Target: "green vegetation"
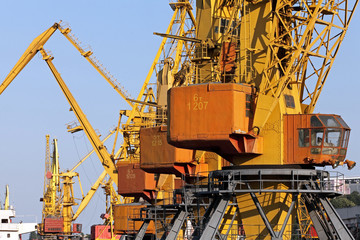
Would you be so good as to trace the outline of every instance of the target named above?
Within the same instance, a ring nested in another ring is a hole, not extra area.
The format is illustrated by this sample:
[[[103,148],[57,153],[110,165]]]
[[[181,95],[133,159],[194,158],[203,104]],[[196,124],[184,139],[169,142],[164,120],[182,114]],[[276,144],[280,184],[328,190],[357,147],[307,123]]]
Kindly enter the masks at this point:
[[[35,240],[42,239],[39,237],[41,236],[36,233],[38,232],[31,232],[29,236],[29,240]]]
[[[356,191],[354,191],[350,195],[346,195],[338,197],[337,197],[331,200],[332,205],[336,208],[344,208],[353,207],[359,205],[360,205],[360,193]]]

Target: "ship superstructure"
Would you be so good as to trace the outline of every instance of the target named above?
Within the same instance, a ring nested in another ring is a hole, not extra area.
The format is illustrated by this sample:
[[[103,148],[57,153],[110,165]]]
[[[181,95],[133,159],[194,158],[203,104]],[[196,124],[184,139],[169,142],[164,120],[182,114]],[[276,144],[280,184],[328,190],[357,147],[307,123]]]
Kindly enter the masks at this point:
[[[18,240],[21,239],[21,234],[28,233],[35,231],[36,231],[36,227],[37,223],[25,223],[21,222],[17,223],[13,222],[13,220],[15,217],[15,211],[13,207],[9,205],[9,188],[7,184],[6,189],[6,194],[4,208],[0,208],[0,239]]]

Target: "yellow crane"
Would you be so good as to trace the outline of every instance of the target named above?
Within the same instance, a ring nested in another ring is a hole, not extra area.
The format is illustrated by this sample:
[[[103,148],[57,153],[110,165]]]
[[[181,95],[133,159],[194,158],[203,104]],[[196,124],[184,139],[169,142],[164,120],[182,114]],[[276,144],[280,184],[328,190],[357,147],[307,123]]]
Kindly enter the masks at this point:
[[[175,218],[166,239],[176,239],[180,230],[187,230],[193,225],[192,237],[196,239],[227,239],[243,237],[258,239],[291,239],[294,209],[300,195],[320,239],[352,239],[326,198],[333,192],[326,188],[327,171],[315,170],[316,166],[348,164],[349,170],[354,166],[353,162],[345,160],[350,129],[340,116],[332,114],[313,114],[314,109],[349,25],[358,1],[351,4],[347,1],[257,1],[197,0],[196,5],[197,17],[192,19],[196,24],[196,36],[184,36],[185,31],[181,27],[178,34],[165,33],[160,35],[170,39],[194,43],[196,48],[187,52],[189,63],[179,70],[181,53],[176,54],[173,72],[180,76],[168,93],[168,142],[176,147],[204,151],[214,151],[234,165],[224,170],[211,172],[205,187],[201,181],[197,187],[183,188],[184,198],[180,206],[191,209],[185,215],[201,214],[201,218],[196,218],[184,227],[184,214]],[[156,96],[148,84],[159,58],[158,53],[137,99],[129,100],[132,110],[122,112],[128,119],[123,129],[125,144],[115,153],[114,148],[111,154],[106,150],[52,63],[52,59],[42,47],[44,40],[39,38],[36,50],[41,52],[87,135],[107,172],[116,171],[115,160],[132,159],[138,160],[140,152],[138,138],[139,128],[154,125],[155,107],[159,109],[160,102],[150,103]],[[21,62],[0,87],[0,95],[18,72],[25,66]],[[210,204],[204,214],[197,210],[190,198]],[[180,11],[186,5],[189,1],[179,1],[173,5],[175,13],[172,22]],[[93,53],[77,48],[85,58]],[[51,37],[51,32],[44,32],[43,38]],[[34,52],[29,52],[22,59],[28,59]],[[172,63],[169,59],[164,65]],[[61,29],[67,35],[66,28]],[[149,111],[143,111],[147,105]],[[117,175],[113,172],[112,180]]]
[[[131,107],[132,103],[128,100],[130,99],[126,91],[117,80],[113,77],[109,71],[105,69],[101,63],[94,57],[92,52],[86,52],[84,51],[76,37],[71,33],[71,29],[68,27],[63,27],[59,21],[59,23],[55,23],[48,29],[34,39],[13,68],[13,71],[9,73],[3,82],[0,86],[0,95],[6,88],[21,71],[25,67],[57,30],[59,30],[70,42],[90,63],[100,74],[123,98],[127,102],[128,102]]]
[[[45,238],[59,235],[70,236],[76,231],[72,229],[72,222],[76,219],[73,219],[73,212],[72,207],[77,204],[74,197],[73,186],[74,183],[73,178],[78,177],[80,188],[82,193],[81,181],[80,183],[79,173],[68,171],[64,173],[60,171],[57,139],[53,139],[53,153],[51,157],[50,156],[49,135],[46,135],[46,155],[45,168],[44,191],[44,196],[42,199],[43,203],[42,222],[39,226],[38,230],[39,234],[45,237]]]
[[[105,178],[108,173],[117,186],[118,181],[117,180],[116,169],[112,158],[105,148],[102,141],[100,141],[99,137],[89,123],[62,80],[60,76],[51,62],[51,57],[47,56],[45,52],[42,48],[52,35],[59,27],[58,23],[55,24],[36,38],[33,41],[1,85],[0,88],[0,95],[12,81],[27,64],[36,54],[40,50],[43,54],[45,59],[48,63],[59,83],[68,99],[72,103],[71,106],[88,136],[105,169],[105,173],[102,173],[89,192],[83,199],[78,209],[77,213],[73,216],[72,207],[75,203],[73,197],[72,183],[72,178],[79,175],[72,171],[64,173],[58,173],[58,167],[57,152],[54,152],[52,164],[48,164],[47,169],[51,168],[50,174],[53,176],[49,178],[44,197],[44,209],[45,213],[44,217],[49,214],[55,216],[59,214],[64,218],[64,234],[71,234],[71,222],[75,220],[88,203],[99,186]],[[59,196],[56,196],[56,189],[62,191],[62,201],[60,205],[55,202],[60,203]],[[59,188],[60,184],[60,177],[62,180],[62,188]],[[49,160],[49,155],[47,151],[47,160]],[[121,90],[117,89],[119,93]],[[125,97],[125,94],[121,94]]]
[[[189,39],[194,35],[195,29],[195,19],[190,1],[174,1],[170,3],[173,13],[169,24],[164,34],[153,33],[163,37],[157,52],[136,99],[130,100],[135,104],[131,110],[121,111],[121,115],[127,117],[126,123],[122,124],[123,130],[124,143],[120,149],[115,153],[115,158],[126,159],[136,162],[140,162],[140,151],[139,136],[140,128],[166,124],[166,92],[174,83],[175,76],[181,69],[183,64],[190,61],[189,57],[194,49],[194,43],[190,41],[184,41],[184,39]],[[156,82],[156,93],[151,86],[151,81],[155,72],[158,79]],[[172,39],[176,35],[182,36],[178,39]]]
[[[210,173],[207,185],[199,181],[200,190],[196,186],[181,189],[190,192],[181,199],[185,202],[192,193],[198,201],[211,201],[210,205],[199,222],[195,216],[191,224],[196,227],[191,237],[195,239],[229,239],[242,237],[252,239],[292,239],[294,211],[300,195],[305,204],[308,216],[314,224],[320,239],[352,239],[351,235],[326,198],[339,193],[332,189],[324,189],[330,173],[314,169],[315,167],[328,165],[334,167],[346,163],[351,170],[356,163],[345,160],[350,128],[340,116],[332,114],[313,114],[314,109],[359,1],[340,1],[256,1],[196,0],[196,34],[192,39],[181,36],[160,35],[195,43],[195,50],[191,53],[189,67],[190,74],[168,91],[168,142],[178,148],[213,151],[232,163],[233,167]],[[184,226],[184,216],[190,216],[195,207],[192,201],[184,206],[193,210],[183,212],[173,219],[174,223],[165,239],[176,239]],[[138,233],[137,239],[143,239],[147,219]]]
[[[10,210],[10,204],[9,195],[10,195],[9,191],[9,187],[10,186],[6,185],[5,200],[4,206],[4,210]]]
[[[71,225],[87,205],[97,189],[101,185],[107,174],[109,174],[117,186],[118,182],[114,162],[97,135],[87,120],[79,107],[73,98],[62,80],[58,78],[63,90],[71,104],[72,108],[75,112],[80,122],[94,147],[94,149],[100,158],[105,170],[99,177],[85,197],[84,195],[75,215],[71,207],[78,204],[74,202],[73,191],[73,178],[79,175],[73,171],[78,167],[80,163],[75,166],[72,170],[64,173],[60,173],[59,169],[57,147],[57,143],[54,139],[54,151],[52,159],[50,156],[48,138],[47,139],[46,164],[44,195],[43,220],[39,230],[40,234],[47,234],[46,221],[48,221],[49,225],[54,224],[49,222],[53,218],[62,218],[60,225],[64,226],[49,233],[54,232],[55,235],[63,234],[68,235],[72,234]],[[56,30],[60,28],[60,24],[56,23],[36,38],[33,41],[28,48],[1,85],[0,95],[12,81],[34,56],[39,50],[44,54],[44,58],[48,63],[56,78],[60,76],[51,62],[51,57],[47,56],[42,47],[49,39]],[[96,66],[97,70],[108,80],[110,79],[108,71],[106,73],[98,66]],[[129,97],[118,88],[117,91],[126,99]],[[115,80],[111,78],[111,83],[114,84]],[[69,34],[69,28],[64,35]],[[120,86],[117,82],[115,86]],[[105,140],[110,137],[110,134]]]
[[[47,164],[46,168],[50,168],[47,172],[52,174],[44,174],[48,177],[46,181],[48,182],[44,196],[43,225],[40,229],[41,234],[45,231],[46,220],[49,221],[49,216],[61,217],[63,222],[64,229],[55,231],[58,236],[60,234],[71,235],[71,223],[76,220],[79,215],[87,205],[98,188],[102,183],[108,174],[112,180],[106,184],[108,190],[113,183],[118,184],[117,174],[113,158],[114,150],[113,148],[112,155],[108,153],[103,142],[116,132],[116,136],[114,148],[119,130],[119,126],[113,131],[102,142],[101,140],[86,118],[86,117],[73,97],[52,62],[53,56],[48,56],[43,47],[43,46],[57,29],[60,29],[62,32],[79,51],[83,51],[76,39],[70,32],[69,28],[63,29],[59,24],[55,23],[54,25],[43,33],[33,41],[1,85],[1,94],[17,75],[35,55],[36,53],[40,51],[64,93],[78,119],[81,126],[69,129],[70,132],[84,130],[93,146],[93,150],[72,169],[67,172],[59,172],[57,156],[57,147],[54,147],[53,164],[49,164],[50,155],[47,150]],[[83,195],[82,200],[77,209],[76,213],[73,213],[72,207],[78,204],[74,201],[73,192],[73,178],[79,175],[73,171],[95,150],[105,170],[99,177],[86,196]],[[91,55],[88,52],[85,56],[89,61],[101,74],[104,78],[108,80],[121,96],[130,103],[129,97],[118,87],[113,86],[120,86],[109,73],[102,69],[97,60],[95,62],[94,58],[87,58]],[[120,203],[124,200],[118,196],[114,195],[114,191],[112,191],[112,204]]]
[[[63,83],[63,82],[60,76],[55,69],[51,61],[51,57],[47,55],[43,49],[43,45],[47,42],[54,32],[59,28],[59,24],[55,22],[55,24],[36,38],[33,41],[16,64],[11,71],[7,76],[0,86],[0,95],[20,72],[31,60],[40,50],[44,57],[44,59],[48,64],[54,75],[56,77]],[[91,143],[102,162],[102,164],[111,178],[114,180],[115,184],[117,184],[117,182],[116,169],[113,161],[100,140],[95,131],[91,126],[85,116],[76,102],[71,102],[71,106],[73,110],[74,110],[79,121],[84,128],[86,128],[86,133]],[[73,100],[73,98],[70,92],[67,88],[64,89],[62,88],[67,99],[69,99],[69,102]],[[59,86],[63,88],[63,84]]]
[[[191,5],[186,1],[184,2],[180,1],[177,3],[172,3],[171,6],[174,10],[174,14],[161,45],[137,99],[133,100],[129,98],[110,74],[102,68],[91,52],[84,50],[75,36],[71,33],[71,29],[56,23],[33,41],[15,66],[0,87],[0,95],[16,76],[34,56],[39,51],[40,51],[64,93],[79,121],[81,126],[75,130],[72,128],[68,131],[76,131],[80,129],[84,130],[93,146],[107,172],[115,184],[118,183],[116,171],[114,164],[114,157],[120,159],[130,159],[135,161],[139,161],[139,131],[141,127],[150,126],[166,122],[165,109],[161,109],[156,103],[155,95],[152,90],[148,85],[151,78],[156,67],[162,65],[167,66],[164,75],[170,72],[177,73],[184,59],[183,55],[184,51],[189,52],[193,51],[193,44],[180,39],[176,45],[174,41],[170,39],[167,44],[167,35],[178,34],[185,37],[193,34],[195,19],[191,11]],[[132,111],[122,111],[120,116],[128,116],[127,123],[122,125],[125,143],[115,154],[115,142],[112,154],[109,154],[88,121],[68,89],[52,62],[52,57],[47,55],[43,46],[57,29],[64,35],[91,64],[132,107]],[[158,88],[157,95],[165,96],[167,89],[171,86],[171,82],[164,82],[162,88]],[[185,29],[187,14],[192,22],[189,29]],[[168,59],[162,62],[159,59],[162,53],[166,55]],[[157,107],[161,110],[161,114],[155,112],[153,107]],[[79,208],[80,210],[87,201],[83,201]],[[67,182],[71,178],[63,177]],[[159,102],[163,107],[165,103]],[[174,25],[180,25],[176,29]],[[170,45],[166,49],[166,45]]]
[[[354,162],[346,162],[345,159],[350,128],[340,116],[329,114],[313,114],[314,109],[359,1],[256,1],[196,0],[196,45],[191,64],[192,73],[182,86],[169,89],[168,139],[170,144],[176,147],[189,149],[214,151],[237,167],[213,173],[214,182],[209,183],[209,188],[220,180],[219,188],[226,187],[229,195],[216,193],[217,187],[214,188],[213,206],[208,209],[207,218],[201,221],[203,232],[199,231],[192,236],[197,239],[226,238],[241,225],[242,231],[251,239],[291,239],[293,212],[300,192],[304,191],[303,198],[320,239],[352,238],[345,227],[340,231],[334,229],[333,225],[345,226],[338,217],[330,218],[334,213],[326,198],[312,193],[318,185],[307,186],[309,191],[293,189],[294,186],[285,180],[288,171],[316,171],[315,166],[329,165],[335,168],[340,164],[348,164],[349,170],[354,166]],[[313,180],[310,176],[299,174],[310,182],[324,182],[324,179]],[[233,205],[238,205],[238,213],[229,211]],[[211,215],[211,211],[221,212],[219,216]],[[236,200],[227,199],[231,194],[236,196]],[[322,214],[322,218],[316,218],[315,214]],[[311,204],[318,202],[318,208]],[[316,174],[327,174],[322,171]]]
[[[42,224],[39,225],[38,231],[43,237],[62,236],[76,236],[72,233],[79,233],[77,229],[74,229],[73,223],[88,204],[95,192],[101,185],[105,185],[104,181],[107,174],[105,170],[96,181],[85,196],[84,196],[79,176],[79,174],[74,171],[82,162],[84,162],[89,154],[71,169],[65,172],[60,172],[57,139],[53,139],[53,153],[51,157],[50,156],[49,135],[46,135],[46,163],[45,165],[46,169],[45,173],[43,205]],[[77,202],[73,191],[74,177],[78,178],[79,185],[82,197],[80,199],[80,203]],[[113,130],[103,141],[109,138],[114,132]],[[79,205],[74,213],[73,206]],[[106,184],[111,186],[112,182]],[[120,199],[117,203],[121,203]]]
[[[45,163],[44,186],[44,192],[42,200],[43,201],[42,222],[43,224],[46,217],[50,216],[57,217],[61,217],[61,205],[59,204],[61,196],[60,195],[60,186],[59,169],[59,165],[57,147],[57,141],[55,138],[53,141],[53,154],[51,157],[50,150],[50,144],[49,140],[50,136],[46,134],[46,152]],[[42,229],[42,227],[39,228]]]
[[[85,52],[74,36],[70,34],[70,28],[64,28],[59,24],[55,24],[48,30],[35,39],[7,77],[0,87],[0,95],[4,90],[32,58],[36,52],[40,51],[51,70],[78,119],[81,125],[80,128],[70,129],[70,131],[75,131],[79,129],[83,129],[87,135],[104,167],[116,185],[118,183],[116,171],[114,167],[114,157],[121,160],[128,159],[135,162],[139,162],[139,134],[140,128],[148,126],[160,125],[166,122],[164,115],[166,112],[166,91],[173,85],[181,85],[184,73],[187,67],[186,63],[190,61],[189,57],[194,50],[194,42],[191,38],[195,31],[195,19],[192,10],[191,4],[187,1],[178,1],[169,4],[174,11],[174,13],[168,28],[165,34],[158,34],[164,37],[152,65],[137,99],[132,100],[125,96],[122,91],[118,93],[129,102],[133,103],[131,111],[122,111],[120,116],[124,115],[128,117],[127,122],[122,125],[125,144],[115,153],[113,148],[112,154],[108,153],[68,89],[52,62],[52,56],[49,56],[42,47],[58,28],[79,51],[100,73],[118,92],[119,90],[110,76],[103,71],[92,57],[92,52]],[[158,66],[162,73],[158,74],[165,76],[158,82],[156,98],[152,89],[148,87],[151,76]],[[164,185],[166,177],[160,177],[159,180]],[[165,59],[160,60],[161,53],[165,55]],[[186,23],[186,18],[191,22],[188,26]],[[174,74],[174,82],[170,76]],[[166,44],[171,45],[165,49]],[[66,214],[68,220],[70,214]],[[65,177],[68,182],[70,178]],[[180,34],[180,37],[173,37]],[[68,194],[72,190],[67,190]],[[178,24],[177,28],[174,26]]]

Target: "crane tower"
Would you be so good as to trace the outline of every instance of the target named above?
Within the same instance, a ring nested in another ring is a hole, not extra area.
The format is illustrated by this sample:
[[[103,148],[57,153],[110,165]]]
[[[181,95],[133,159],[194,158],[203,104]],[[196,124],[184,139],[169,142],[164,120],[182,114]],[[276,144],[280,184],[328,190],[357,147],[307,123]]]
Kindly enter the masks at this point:
[[[184,78],[175,82],[168,92],[167,107],[168,116],[167,127],[167,139],[169,144],[178,148],[200,151],[214,152],[232,164],[228,167],[210,172],[207,178],[201,178],[174,194],[183,197],[178,203],[178,210],[163,239],[176,239],[180,233],[188,231],[188,239],[231,239],[235,236],[250,239],[292,239],[296,230],[305,235],[304,229],[310,229],[296,220],[296,211],[306,211],[320,239],[354,239],[327,199],[341,193],[331,185],[329,172],[317,170],[316,166],[332,166],[347,165],[351,170],[356,163],[345,159],[350,132],[350,128],[338,114],[313,114],[314,109],[349,25],[358,1],[320,1],[214,0],[196,0],[196,33],[194,37],[163,35],[168,37],[195,43],[195,48],[190,57],[191,61],[181,68]],[[142,239],[141,229],[136,239]],[[298,207],[299,198],[304,205]],[[145,145],[141,151],[147,151]]]

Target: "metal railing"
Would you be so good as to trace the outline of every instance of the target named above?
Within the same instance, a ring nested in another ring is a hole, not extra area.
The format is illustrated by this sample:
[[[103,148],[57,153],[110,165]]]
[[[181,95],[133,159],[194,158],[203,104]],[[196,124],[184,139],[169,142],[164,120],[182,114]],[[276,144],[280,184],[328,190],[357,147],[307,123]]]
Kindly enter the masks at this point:
[[[196,175],[190,176],[184,176],[184,178],[192,177],[194,180],[192,184],[186,183],[183,179],[183,191],[190,191],[194,194],[210,194],[217,193],[222,194],[229,193],[270,192],[315,193],[320,193],[340,195],[344,193],[345,184],[344,175],[341,173],[333,171],[332,172],[316,170],[298,169],[265,169],[261,170],[253,169],[248,169],[246,170],[225,170],[209,172],[200,172]]]

